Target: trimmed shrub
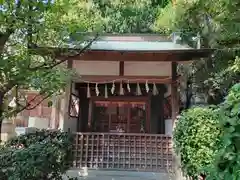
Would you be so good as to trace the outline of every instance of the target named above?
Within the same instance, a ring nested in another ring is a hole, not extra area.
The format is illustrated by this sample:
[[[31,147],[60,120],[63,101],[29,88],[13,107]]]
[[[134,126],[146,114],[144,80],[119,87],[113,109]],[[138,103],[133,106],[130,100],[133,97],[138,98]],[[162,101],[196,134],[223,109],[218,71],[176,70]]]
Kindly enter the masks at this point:
[[[214,156],[216,152],[219,141],[220,133],[220,129],[218,126],[219,122],[218,121],[218,113],[216,109],[205,107],[207,108],[200,107],[196,107],[186,111],[182,113],[178,121],[174,130],[174,144],[176,153],[180,155],[181,159],[182,170],[185,174],[193,179],[198,179],[198,176],[202,176],[202,179],[206,177],[205,167],[212,164]]]
[[[42,131],[32,134],[22,135],[11,140],[7,142],[3,147],[0,152],[0,170],[1,180],[36,180],[40,180],[61,179],[62,175],[71,167],[70,163],[72,160],[72,136],[67,133],[58,131],[54,132],[48,131]]]

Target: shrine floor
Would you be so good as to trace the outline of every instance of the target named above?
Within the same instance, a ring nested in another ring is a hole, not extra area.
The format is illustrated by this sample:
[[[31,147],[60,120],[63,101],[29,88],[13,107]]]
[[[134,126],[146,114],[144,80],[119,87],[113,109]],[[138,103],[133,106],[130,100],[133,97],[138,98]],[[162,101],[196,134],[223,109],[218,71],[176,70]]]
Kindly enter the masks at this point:
[[[82,173],[82,171],[77,169],[72,169],[74,170],[69,170],[67,173],[68,176],[73,177],[77,177],[78,180],[171,180],[171,179],[168,174],[164,173],[154,173],[148,172],[126,171],[98,170],[88,170],[87,174]],[[67,180],[67,178],[63,178],[65,179]]]

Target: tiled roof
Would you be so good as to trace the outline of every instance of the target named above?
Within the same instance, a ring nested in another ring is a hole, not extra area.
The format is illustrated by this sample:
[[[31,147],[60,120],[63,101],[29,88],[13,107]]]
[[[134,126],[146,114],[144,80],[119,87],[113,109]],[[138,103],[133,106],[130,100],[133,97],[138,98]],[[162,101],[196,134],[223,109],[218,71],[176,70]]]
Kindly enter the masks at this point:
[[[155,41],[112,41],[96,40],[98,41],[93,42],[91,46],[90,47],[91,50],[97,50],[124,51],[148,51],[175,50],[184,50],[193,49],[189,47],[189,46],[177,44],[173,42]]]
[[[116,34],[110,34],[106,35],[102,35],[97,37],[97,40],[94,41],[90,47],[91,50],[113,51],[156,51],[181,50],[185,50],[194,49],[187,45],[176,43],[175,43],[173,39],[177,38],[177,36],[170,37],[157,35],[155,34],[120,34],[122,35]],[[86,36],[86,39],[91,39],[95,36]],[[76,42],[72,41],[73,45],[78,42]]]

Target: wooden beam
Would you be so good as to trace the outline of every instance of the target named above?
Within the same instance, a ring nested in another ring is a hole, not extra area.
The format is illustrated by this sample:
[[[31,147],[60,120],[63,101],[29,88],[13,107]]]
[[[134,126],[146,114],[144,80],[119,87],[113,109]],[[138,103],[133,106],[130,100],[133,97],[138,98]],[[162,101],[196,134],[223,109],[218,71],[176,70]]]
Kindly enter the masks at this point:
[[[120,61],[119,64],[119,76],[124,76],[124,61]]]
[[[67,59],[70,60],[94,61],[141,61],[139,62],[146,61],[150,61],[155,62],[155,61],[159,62],[164,61],[170,62],[187,61],[203,57],[208,57],[210,53],[209,51],[199,50],[198,51],[190,49],[191,50],[180,50],[170,51],[172,50],[164,51],[147,52],[137,51],[124,51],[126,52],[118,51],[94,51],[90,50],[76,57],[77,56],[71,57],[67,57]],[[66,58],[66,57],[59,57],[59,59]]]
[[[71,69],[73,65],[73,60],[68,60],[67,63],[67,68]]]
[[[87,52],[80,57],[79,56],[79,60],[90,61],[92,60],[97,61],[137,61],[141,61],[139,62],[146,61],[166,61],[171,54],[159,54],[157,55],[153,53],[147,53],[137,52],[139,53],[133,52],[125,52],[109,51],[111,52],[103,51],[98,51],[94,52],[88,51],[90,52]],[[173,59],[175,58],[170,58]]]

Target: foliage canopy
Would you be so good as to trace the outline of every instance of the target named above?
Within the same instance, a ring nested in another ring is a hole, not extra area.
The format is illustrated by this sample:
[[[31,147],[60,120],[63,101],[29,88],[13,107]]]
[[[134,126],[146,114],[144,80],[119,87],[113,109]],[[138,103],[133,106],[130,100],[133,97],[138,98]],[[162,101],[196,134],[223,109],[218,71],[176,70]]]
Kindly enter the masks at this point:
[[[92,41],[83,44],[82,34],[78,34],[78,44],[71,44],[72,48],[76,47],[79,49],[71,52],[65,50],[65,47],[69,47],[70,40],[70,36],[79,31],[87,31],[91,28],[97,28],[99,24],[96,20],[97,16],[95,12],[90,11],[86,2],[73,0],[69,1],[63,0],[49,0],[45,1],[23,0],[4,0],[0,2],[0,61],[0,130],[3,118],[16,115],[19,112],[25,109],[33,109],[45,99],[55,94],[59,94],[69,81],[72,75],[67,68],[67,58],[70,56],[76,56],[84,52]],[[36,105],[26,100],[23,89],[33,89],[40,92],[33,100],[38,100],[39,102],[34,102]],[[9,107],[9,102],[15,100],[15,106]]]
[[[214,1],[196,0],[188,1],[182,0],[178,0],[175,6],[170,4],[163,9],[160,9],[154,25],[154,30],[163,34],[169,34],[173,32],[178,32],[181,37],[181,41],[187,43],[196,47],[196,42],[192,40],[199,34],[201,38],[201,48],[213,48],[217,49],[212,56],[209,57],[202,60],[195,61],[191,66],[186,67],[188,72],[187,74],[183,72],[183,74],[190,83],[190,87],[191,93],[191,97],[200,93],[204,93],[209,104],[217,104],[223,101],[223,97],[226,96],[229,89],[233,84],[235,84],[240,77],[240,72],[231,69],[239,63],[239,59],[240,49],[240,38],[239,34],[240,30],[240,23],[239,19],[240,8],[240,4],[238,0],[229,0],[231,1],[221,0]]]

